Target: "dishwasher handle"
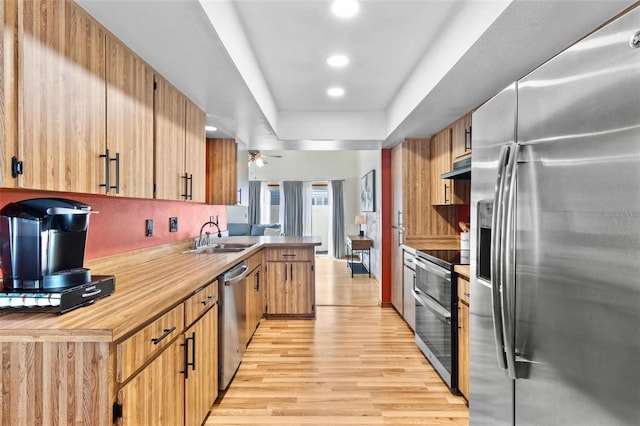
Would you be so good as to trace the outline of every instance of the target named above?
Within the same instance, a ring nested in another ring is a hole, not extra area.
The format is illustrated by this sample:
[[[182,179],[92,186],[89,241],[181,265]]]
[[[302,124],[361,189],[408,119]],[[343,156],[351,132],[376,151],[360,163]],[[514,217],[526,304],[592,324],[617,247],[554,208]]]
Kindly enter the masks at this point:
[[[225,286],[229,286],[239,282],[243,280],[247,277],[249,273],[249,269],[247,265],[243,262],[225,273],[223,277],[224,283]]]

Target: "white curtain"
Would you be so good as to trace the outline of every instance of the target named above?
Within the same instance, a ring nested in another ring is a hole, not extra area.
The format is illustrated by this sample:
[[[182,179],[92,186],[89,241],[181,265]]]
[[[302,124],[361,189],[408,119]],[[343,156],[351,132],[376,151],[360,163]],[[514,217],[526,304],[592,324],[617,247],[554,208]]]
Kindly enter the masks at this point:
[[[268,182],[261,182],[260,191],[261,208],[260,213],[260,223],[265,224],[272,223],[273,221],[271,217],[271,199],[269,190],[268,186]]]

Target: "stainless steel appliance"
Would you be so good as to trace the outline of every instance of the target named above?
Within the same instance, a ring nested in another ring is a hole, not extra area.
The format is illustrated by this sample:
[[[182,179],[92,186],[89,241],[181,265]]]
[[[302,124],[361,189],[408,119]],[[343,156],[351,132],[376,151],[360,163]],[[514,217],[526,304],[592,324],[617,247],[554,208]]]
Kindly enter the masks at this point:
[[[219,388],[223,390],[227,388],[240,365],[246,346],[246,309],[245,302],[246,288],[245,281],[249,271],[245,262],[243,261],[232,268],[219,277],[219,346],[218,351],[219,373]]]
[[[59,198],[35,198],[8,204],[0,210],[0,260],[2,264],[2,286],[0,293],[0,308],[36,310],[63,313],[77,307],[86,305],[113,292],[116,280],[111,276],[92,277],[90,270],[83,267],[86,238],[91,210],[90,206],[71,200]]]
[[[417,345],[452,391],[457,391],[457,313],[457,293],[456,286],[452,285],[453,265],[458,264],[468,263],[468,257],[466,251],[454,250],[418,250],[413,260],[415,267],[415,277],[413,291],[415,302],[415,339]]]
[[[640,344],[640,121],[640,9],[635,9],[584,39],[497,95],[473,114],[473,134],[470,338],[470,425],[640,425],[640,370],[636,367]]]

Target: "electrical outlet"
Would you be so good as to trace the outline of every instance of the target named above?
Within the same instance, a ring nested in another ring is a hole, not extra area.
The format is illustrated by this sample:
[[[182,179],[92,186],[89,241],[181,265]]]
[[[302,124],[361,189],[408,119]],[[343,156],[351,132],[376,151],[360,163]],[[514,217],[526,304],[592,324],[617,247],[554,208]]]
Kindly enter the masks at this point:
[[[178,230],[178,218],[176,217],[170,217],[170,221],[169,219],[170,225],[170,232],[177,232]]]
[[[146,222],[146,236],[149,237],[153,236],[153,220],[151,219],[147,219]]]

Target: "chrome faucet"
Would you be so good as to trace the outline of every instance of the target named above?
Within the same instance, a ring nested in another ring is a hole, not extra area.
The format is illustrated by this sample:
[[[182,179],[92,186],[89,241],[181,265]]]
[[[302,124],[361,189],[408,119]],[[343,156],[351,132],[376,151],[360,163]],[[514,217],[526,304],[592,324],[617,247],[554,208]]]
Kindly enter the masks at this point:
[[[198,239],[195,242],[195,248],[197,248],[203,245],[209,245],[210,243],[210,238],[209,240],[210,233],[206,231],[206,244],[203,244],[202,237],[203,239],[203,233],[204,229],[207,225],[214,226],[217,228],[218,232],[217,234],[218,238],[222,237],[221,231],[217,222],[212,221],[214,220],[209,220],[203,224],[200,230]]]

